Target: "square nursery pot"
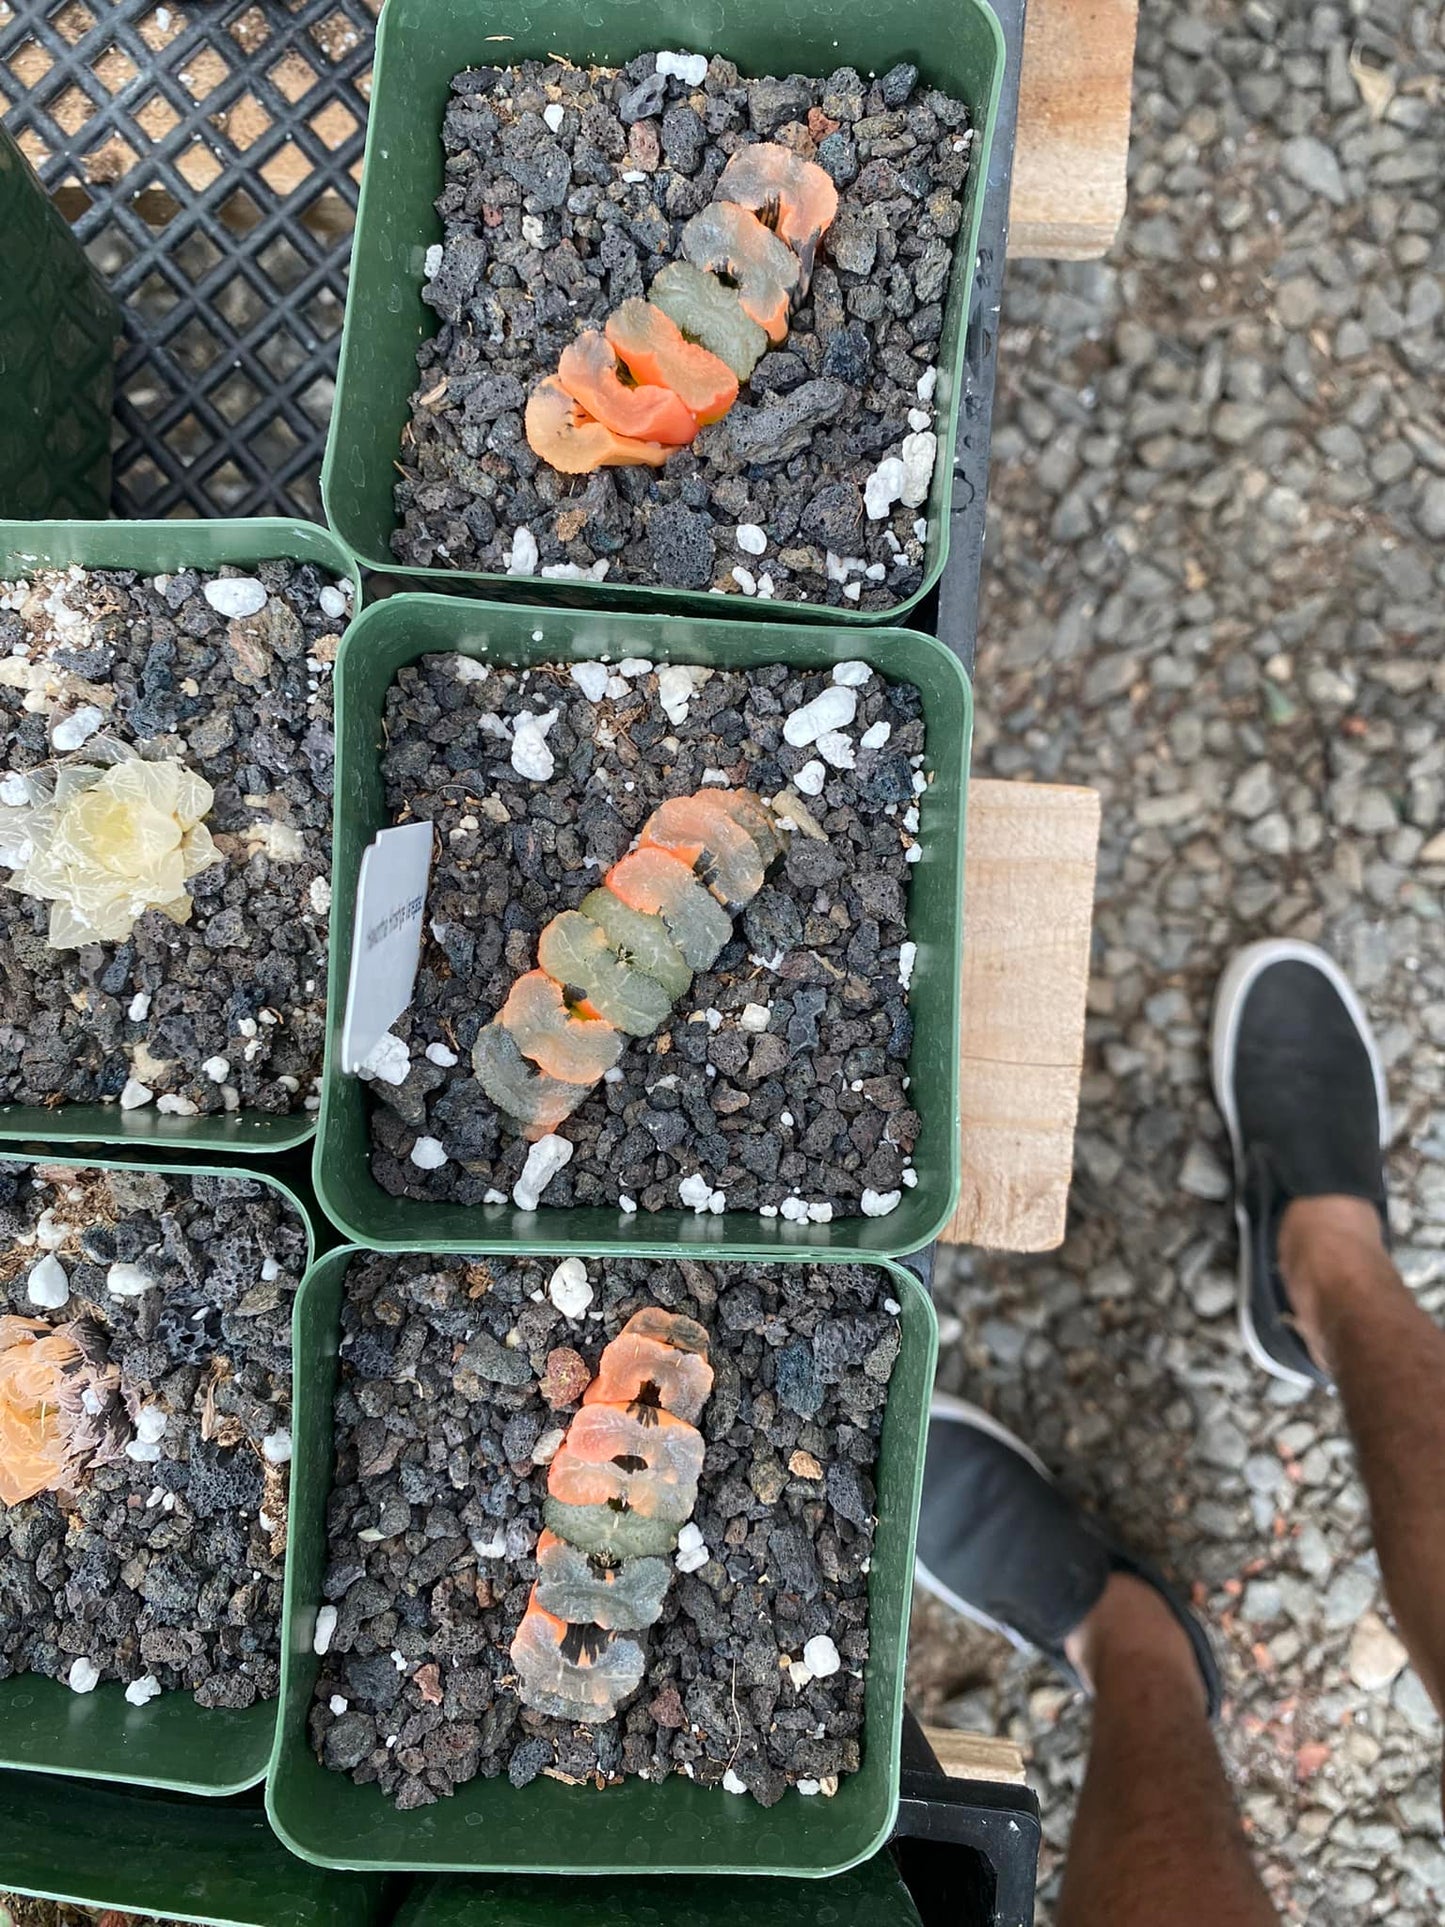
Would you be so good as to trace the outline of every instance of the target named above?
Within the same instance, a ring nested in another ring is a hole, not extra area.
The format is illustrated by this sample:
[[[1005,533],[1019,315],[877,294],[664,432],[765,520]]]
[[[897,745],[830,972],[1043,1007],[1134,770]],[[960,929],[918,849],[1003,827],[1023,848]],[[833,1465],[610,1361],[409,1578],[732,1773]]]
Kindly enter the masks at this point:
[[[503,1241],[519,1251],[568,1253],[627,1246],[670,1256],[719,1247],[752,1254],[799,1248],[837,1257],[900,1256],[930,1243],[952,1216],[960,1178],[959,1081],[964,815],[972,715],[971,685],[954,655],[931,636],[906,630],[827,631],[821,627],[551,611],[448,597],[397,595],[372,606],[352,625],[336,660],[337,794],[348,800],[335,825],[326,1061],[313,1179],[323,1208],[348,1237],[374,1248],[471,1252],[482,1241]],[[913,1156],[918,1181],[889,1215],[800,1224],[741,1212],[701,1215],[681,1209],[631,1215],[603,1207],[546,1207],[527,1214],[510,1204],[467,1206],[392,1197],[371,1177],[367,1090],[359,1078],[342,1072],[340,1048],[360,861],[367,843],[388,823],[381,769],[385,695],[399,669],[428,654],[450,652],[507,667],[630,656],[734,670],[777,662],[814,669],[854,658],[921,691],[933,785],[926,794],[909,896],[908,935],[918,946],[908,1004],[915,1024],[909,1096],[923,1123]]]
[[[842,1781],[835,1797],[805,1797],[790,1790],[773,1809],[673,1774],[659,1786],[633,1777],[603,1792],[542,1777],[518,1791],[505,1778],[475,1779],[433,1806],[399,1812],[379,1790],[321,1766],[311,1747],[306,1724],[319,1666],[311,1645],[327,1559],[326,1518],[334,1467],[333,1406],[345,1271],[355,1251],[341,1247],[318,1260],[304,1280],[295,1305],[294,1350],[309,1366],[295,1387],[294,1451],[282,1658],[282,1711],[267,1781],[266,1808],[281,1839],[306,1860],[337,1869],[582,1875],[637,1874],[832,1876],[874,1855],[892,1832],[899,1804],[901,1726],[916,1530],[937,1345],[937,1319],[929,1296],[914,1272],[882,1259],[900,1308],[901,1347],[890,1383],[875,1474],[878,1524],[869,1578],[870,1652],[866,1673],[862,1768]],[[592,1255],[649,1257],[650,1248],[636,1245]],[[475,1249],[514,1256],[514,1244],[493,1244]],[[807,1253],[760,1262],[817,1262]],[[615,1918],[592,1903],[587,1920]]]
[[[0,1795],[11,1784],[5,1769],[118,1782],[212,1798],[241,1793],[263,1779],[275,1732],[279,1704],[267,1700],[245,1709],[202,1709],[185,1690],[166,1692],[139,1708],[128,1704],[120,1681],[108,1681],[79,1695],[61,1681],[24,1672],[0,1681]],[[75,1157],[58,1150],[44,1157],[10,1160],[43,1164],[60,1163],[78,1169],[126,1169],[154,1171],[163,1176],[228,1177],[269,1186],[289,1203],[306,1230],[308,1266],[315,1258],[315,1233],[309,1211],[294,1191],[263,1170],[188,1163]],[[9,1874],[5,1828],[0,1824],[0,1887]],[[68,1809],[69,1791],[51,1788],[52,1812]],[[293,1400],[300,1379],[293,1350]]]
[[[651,47],[683,48],[724,54],[746,75],[828,74],[842,64],[881,74],[902,60],[918,64],[924,79],[967,103],[976,130],[937,358],[937,458],[928,502],[929,561],[920,589],[887,611],[869,612],[805,603],[762,605],[772,613],[845,625],[900,622],[937,582],[946,561],[956,425],[984,186],[1005,54],[1001,28],[986,0],[908,0],[878,12],[840,13],[824,0],[802,0],[784,9],[762,0],[723,0],[702,11],[683,0],[661,0],[642,16],[625,0],[523,0],[507,9],[470,0],[389,0],[379,22],[374,84],[337,388],[322,478],[328,520],[369,568],[461,584],[487,584],[575,605],[684,608],[695,614],[721,613],[716,593],[631,585],[576,586],[497,574],[404,566],[392,555],[394,466],[417,380],[416,348],[437,330],[437,316],[421,300],[424,254],[443,234],[434,203],[445,181],[441,126],[452,76],[465,67],[564,56],[575,65],[620,65]],[[726,598],[727,613],[751,616],[754,605],[742,596]]]
[[[273,560],[313,563],[352,583],[353,612],[361,610],[361,578],[355,560],[329,531],[308,522],[283,518],[244,519],[128,521],[0,521],[0,580],[15,579],[52,566],[131,570],[148,575],[192,568],[203,571]],[[57,1106],[0,1105],[0,1155],[6,1142],[173,1148],[181,1153],[272,1154],[306,1142],[314,1135],[315,1116],[305,1111],[283,1116],[245,1109],[229,1115],[190,1117],[157,1113],[153,1106],[122,1112],[118,1105],[93,1103]]]
[[[417,1881],[396,1917],[395,1927],[474,1927],[477,1922],[505,1922],[505,1927],[608,1927],[655,1927],[663,1919],[672,1927],[729,1927],[741,1917],[752,1927],[799,1927],[803,1923],[827,1921],[830,1927],[919,1927],[919,1914],[889,1853],[883,1852],[850,1871],[835,1877],[818,1894],[819,1908],[799,1910],[797,1890],[777,1885],[747,1885],[721,1879],[663,1879],[642,1886],[623,1882],[592,1883],[582,1890],[554,1878],[525,1878],[500,1881],[444,1877]]]
[[[214,1927],[377,1927],[390,1916],[388,1884],[380,1878],[325,1873],[298,1860],[277,1842],[254,1795],[249,1803],[198,1802],[136,1789],[124,1790],[88,1782],[70,1782],[62,1789],[44,1775],[0,1775],[0,1888],[30,1896]]]

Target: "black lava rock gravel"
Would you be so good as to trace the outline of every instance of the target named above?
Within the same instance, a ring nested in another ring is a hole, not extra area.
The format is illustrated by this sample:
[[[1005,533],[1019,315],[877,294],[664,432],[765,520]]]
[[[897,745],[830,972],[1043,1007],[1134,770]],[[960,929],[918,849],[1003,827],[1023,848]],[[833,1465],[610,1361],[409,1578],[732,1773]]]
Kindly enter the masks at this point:
[[[617,1068],[559,1128],[575,1155],[545,1191],[545,1203],[676,1209],[682,1182],[701,1177],[725,1209],[789,1216],[858,1214],[866,1191],[885,1197],[908,1185],[918,1122],[905,1083],[913,1036],[906,989],[907,895],[925,740],[915,687],[869,675],[847,733],[854,769],[824,766],[815,745],[792,747],[782,736],[787,717],[833,685],[831,673],[772,666],[708,675],[677,722],[661,706],[658,674],[641,659],[624,659],[600,702],[588,700],[566,669],[486,670],[462,657],[435,654],[402,671],[387,696],[383,768],[392,818],[431,818],[438,832],[416,996],[393,1030],[406,1045],[401,1082],[372,1081],[373,1176],[390,1194],[471,1204],[504,1199],[520,1177],[528,1146],[499,1114],[471,1072],[471,1045],[521,974],[534,966],[541,927],[595,889],[661,801],[722,781],[773,798],[796,829],[711,970],[699,973],[662,1031],[629,1043]],[[556,770],[544,783],[514,773],[508,732],[518,714],[558,711],[545,740]],[[791,781],[810,766],[825,772],[821,794],[800,795]],[[412,1159],[420,1138],[423,1154],[446,1153],[434,1169]]]
[[[921,489],[865,522],[862,488],[884,458],[900,457],[909,434],[934,433],[933,380],[973,138],[966,108],[901,65],[871,82],[845,66],[826,78],[743,79],[730,61],[714,56],[700,86],[658,72],[651,52],[615,72],[543,61],[459,73],[442,128],[447,183],[437,203],[446,239],[429,257],[424,295],[441,324],[418,352],[419,380],[403,441],[393,550],[403,564],[577,576],[886,610],[922,582]],[[637,466],[564,477],[532,453],[523,433],[524,400],[581,330],[598,327],[624,299],[644,296],[658,270],[678,257],[682,226],[710,201],[729,156],[753,140],[777,140],[825,168],[839,189],[839,211],[785,341],[762,358],[731,411],[657,471]],[[765,532],[765,552],[737,543],[739,526]]]
[[[215,800],[205,822],[225,859],[189,880],[192,914],[183,926],[149,910],[126,941],[55,951],[46,941],[50,905],[0,886],[0,1104],[117,1103],[128,1082],[151,1094],[139,1101],[188,1116],[243,1108],[282,1114],[314,1105],[324,1040],[333,753],[331,662],[348,617],[350,591],[310,564],[270,561],[209,576],[189,570],[147,579],[129,571],[47,572],[28,582],[0,583],[0,776],[56,763],[51,730],[82,707],[102,711],[102,726],[68,760],[96,762],[96,744],[110,738],[151,759],[177,759],[212,785]],[[204,590],[226,576],[260,582],[269,593],[258,615],[230,621],[207,601]],[[40,709],[29,709],[23,677],[44,671]]]
[[[190,1690],[202,1707],[242,1708],[276,1695],[290,1447],[291,1304],[306,1263],[306,1232],[296,1213],[270,1186],[250,1180],[0,1163],[0,1313],[63,1322],[83,1315],[102,1330],[134,1416],[152,1407],[166,1418],[155,1459],[125,1457],[94,1469],[76,1493],[48,1494],[0,1510],[0,1678],[27,1671],[67,1680],[77,1659],[89,1661],[101,1680],[152,1681],[164,1690]],[[49,1248],[68,1276],[71,1297],[63,1307],[39,1312],[28,1296],[28,1277]],[[139,1267],[154,1283],[134,1296],[116,1296],[108,1286],[116,1262]]]
[[[872,1468],[901,1331],[887,1275],[872,1267],[586,1261],[594,1301],[582,1319],[565,1319],[546,1294],[554,1261],[367,1256],[352,1260],[346,1281],[325,1600],[337,1614],[311,1714],[311,1738],[324,1764],[379,1786],[404,1809],[429,1804],[480,1774],[522,1786],[545,1770],[577,1782],[682,1773],[772,1805],[792,1783],[825,1796],[859,1764],[868,1642],[867,1572],[874,1536]],[[660,1304],[700,1319],[711,1332],[715,1387],[700,1422],[708,1447],[694,1516],[710,1555],[695,1573],[676,1572],[660,1619],[647,1636],[648,1671],[630,1706],[601,1726],[575,1726],[521,1706],[507,1652],[530,1595],[548,1460],[577,1407],[549,1408],[538,1384],[553,1347],[576,1348],[594,1370],[603,1346],[643,1304]],[[835,1642],[841,1668],[809,1680],[787,1670],[818,1634]]]

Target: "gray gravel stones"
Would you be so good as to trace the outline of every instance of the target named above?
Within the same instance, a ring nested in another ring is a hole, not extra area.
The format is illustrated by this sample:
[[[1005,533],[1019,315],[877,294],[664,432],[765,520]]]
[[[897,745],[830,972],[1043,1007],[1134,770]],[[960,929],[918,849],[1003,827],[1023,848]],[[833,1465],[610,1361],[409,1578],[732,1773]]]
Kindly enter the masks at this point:
[[[883,1274],[867,1266],[796,1267],[588,1260],[595,1301],[584,1323],[562,1317],[545,1292],[555,1259],[436,1259],[358,1256],[347,1271],[337,1396],[335,1485],[328,1506],[329,1560],[322,1591],[338,1618],[316,1685],[309,1732],[323,1764],[379,1787],[403,1809],[428,1805],[480,1774],[523,1786],[545,1770],[576,1780],[684,1773],[701,1786],[774,1803],[799,1779],[829,1791],[860,1763],[868,1640],[868,1566],[874,1532],[872,1471],[900,1332]],[[709,1329],[716,1385],[700,1422],[708,1447],[694,1515],[709,1557],[697,1571],[677,1574],[647,1645],[648,1670],[635,1698],[616,1719],[585,1729],[521,1707],[507,1652],[529,1597],[547,1473],[531,1454],[576,1408],[550,1409],[540,1391],[551,1350],[578,1347],[594,1369],[603,1345],[646,1303],[698,1317]],[[453,1357],[483,1337],[526,1368],[502,1382],[456,1371]],[[818,1634],[834,1640],[843,1666],[825,1678],[788,1670]]]
[[[346,620],[324,612],[339,591],[314,565],[269,561],[210,577],[191,570],[146,579],[131,572],[73,570],[0,587],[0,653],[11,670],[28,663],[49,673],[43,708],[31,708],[24,688],[0,679],[0,774],[53,764],[52,726],[82,697],[105,717],[94,742],[111,739],[151,758],[177,758],[211,784],[215,798],[205,821],[224,859],[189,881],[193,909],[185,925],[148,911],[125,942],[56,951],[45,942],[49,905],[0,887],[0,1102],[50,1106],[117,1101],[128,1083],[187,1116],[239,1108],[285,1114],[315,1105],[324,1038],[333,764],[331,665]],[[228,621],[204,592],[230,582],[267,599],[254,615]],[[212,1059],[226,1066],[220,1079],[202,1072]]]
[[[256,1181],[0,1162],[0,1313],[34,1316],[25,1281],[45,1241],[68,1276],[70,1295],[63,1316],[86,1316],[105,1334],[127,1398],[164,1421],[155,1458],[128,1456],[98,1468],[77,1494],[47,1494],[0,1510],[0,1676],[31,1672],[64,1679],[77,1658],[89,1659],[102,1679],[191,1691],[201,1706],[240,1708],[277,1694],[282,1571],[287,1524],[292,1298],[306,1264],[306,1229],[274,1189]],[[117,1261],[138,1266],[152,1283],[133,1296],[118,1297],[107,1285]]]
[[[1298,1400],[1246,1361],[1232,1319],[1233,1214],[1180,1184],[1207,1173],[1191,1146],[1228,1156],[1208,1094],[1207,1009],[1217,975],[1234,946],[1271,933],[1324,942],[1353,976],[1379,1029],[1398,1124],[1390,1162],[1396,1247],[1406,1279],[1437,1318],[1445,1313],[1445,747],[1445,569],[1433,518],[1445,461],[1440,392],[1445,239],[1436,130],[1423,106],[1445,83],[1441,5],[1352,16],[1330,7],[1141,10],[1129,215],[1120,244],[1102,265],[1011,264],[1005,292],[979,675],[978,772],[1097,785],[1104,801],[1086,1065],[1070,1234],[1046,1259],[961,1257],[940,1274],[944,1385],[992,1408],[1082,1495],[1186,1579],[1221,1640],[1231,1703],[1220,1736],[1265,1878],[1286,1919],[1327,1927],[1344,1918],[1434,1927],[1441,1917],[1439,1726],[1411,1669],[1368,1691],[1350,1678],[1349,1653],[1362,1619],[1385,1613],[1362,1498],[1333,1400]],[[1045,1807],[1045,1920],[1083,1766],[1088,1717],[1044,1670],[1018,1664],[929,1605],[915,1618],[914,1705],[1022,1739]],[[1345,199],[1300,181],[1300,138],[1334,155]],[[1278,1588],[1280,1619],[1250,1616],[1256,1580]]]
[[[715,56],[700,87],[655,72],[655,55],[643,54],[618,73],[535,62],[458,74],[444,124],[448,182],[438,204],[446,236],[423,295],[441,321],[418,355],[419,380],[402,449],[393,550],[403,563],[525,573],[602,571],[606,580],[885,610],[918,588],[926,559],[917,508],[901,504],[857,526],[850,550],[829,552],[799,527],[809,501],[830,481],[856,488],[934,413],[927,378],[939,355],[944,300],[973,142],[966,111],[902,64],[875,81],[843,67],[826,79],[746,78]],[[828,169],[841,191],[840,210],[783,344],[763,358],[732,410],[658,470],[626,468],[595,476],[560,476],[524,440],[524,399],[582,328],[599,327],[621,300],[642,295],[677,252],[684,223],[708,203],[729,155],[754,139],[778,140]],[[737,524],[763,527],[769,541],[763,567],[731,542]],[[674,539],[678,516],[710,516],[716,544]]]
[[[908,854],[926,797],[924,728],[916,689],[870,674],[855,692],[823,672],[796,673],[781,665],[700,674],[684,710],[664,710],[658,672],[636,658],[616,665],[600,701],[589,700],[564,667],[459,675],[459,657],[437,655],[401,671],[387,698],[383,771],[390,814],[431,818],[439,834],[416,997],[394,1028],[411,1058],[403,1083],[372,1082],[372,1174],[388,1193],[473,1204],[512,1193],[528,1147],[503,1124],[471,1072],[471,1044],[534,960],[539,930],[597,886],[662,800],[717,784],[754,790],[799,824],[711,970],[699,973],[660,1032],[629,1042],[616,1069],[559,1128],[576,1153],[546,1188],[545,1204],[676,1210],[688,1179],[730,1211],[853,1216],[866,1189],[888,1194],[906,1183],[919,1121],[904,1088],[913,1034],[899,960],[907,934]],[[556,773],[543,785],[516,776],[507,739],[519,713],[559,710],[547,737]],[[797,747],[784,740],[784,722],[826,691],[854,716],[845,731]],[[419,1136],[439,1140],[448,1161],[423,1170],[411,1156]],[[807,798],[791,786],[809,764],[823,773]],[[888,724],[886,744],[865,750],[861,739],[874,724]],[[428,1046],[444,1046],[449,1065],[427,1057]]]

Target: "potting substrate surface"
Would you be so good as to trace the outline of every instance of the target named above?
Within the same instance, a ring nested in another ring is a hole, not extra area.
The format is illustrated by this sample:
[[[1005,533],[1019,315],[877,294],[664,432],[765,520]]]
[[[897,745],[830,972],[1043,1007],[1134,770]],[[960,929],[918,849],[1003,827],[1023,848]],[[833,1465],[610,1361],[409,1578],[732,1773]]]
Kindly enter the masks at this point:
[[[828,77],[743,78],[725,58],[643,54],[620,70],[576,68],[561,59],[459,73],[442,129],[447,183],[437,203],[445,239],[428,250],[424,295],[441,324],[418,351],[419,380],[400,454],[393,553],[404,564],[634,583],[884,611],[920,588],[926,561],[925,504],[936,451],[934,388],[955,239],[961,224],[972,137],[967,109],[902,64],[874,79],[843,66]],[[785,337],[761,356],[733,406],[658,469],[630,465],[565,476],[535,455],[523,432],[523,406],[571,341],[631,298],[646,298],[658,273],[680,259],[684,225],[710,203],[729,157],[750,142],[771,142],[824,169],[838,188],[838,214],[820,241],[810,287],[798,295]]]
[[[0,586],[0,862],[0,1102],[53,1106],[100,1102],[190,1116],[243,1109],[281,1114],[316,1107],[324,1039],[333,767],[331,664],[351,611],[351,586],[307,564],[268,560],[249,568],[144,577],[130,571],[48,571]],[[203,820],[217,859],[188,879],[189,919],[147,908],[124,939],[56,949],[48,940],[50,903],[13,888],[16,860],[25,854],[28,777],[102,765],[127,754],[184,767],[214,792]]]
[[[809,672],[774,664],[735,672],[652,665],[643,658],[527,670],[491,669],[459,655],[433,654],[400,671],[386,699],[383,768],[390,819],[431,819],[437,834],[414,1001],[369,1059],[373,1175],[385,1191],[419,1200],[604,1205],[645,1212],[688,1206],[825,1222],[835,1216],[888,1214],[915,1179],[910,1157],[920,1124],[907,1096],[913,947],[906,934],[908,882],[926,784],[921,699],[912,684],[889,682],[860,662]],[[732,937],[653,1033],[628,1040],[618,1063],[557,1130],[572,1154],[536,1187],[527,1142],[473,1074],[472,1046],[520,976],[536,965],[540,930],[597,888],[662,801],[732,784],[772,803],[786,847],[734,921]]]
[[[288,1202],[268,1184],[228,1177],[0,1162],[0,1318],[33,1319],[53,1328],[80,1322],[110,1384],[99,1419],[109,1448],[66,1488],[0,1507],[0,1675],[33,1672],[64,1680],[79,1694],[106,1680],[121,1680],[137,1706],[163,1691],[189,1689],[204,1707],[242,1708],[275,1695],[290,1456],[291,1304],[307,1262],[306,1228]]]
[[[868,1642],[868,1571],[875,1529],[872,1470],[901,1329],[887,1274],[867,1265],[716,1265],[615,1260],[396,1257],[376,1254],[351,1259],[343,1299],[334,1483],[328,1507],[329,1555],[315,1645],[324,1653],[309,1728],[321,1761],[361,1782],[376,1782],[402,1808],[429,1804],[479,1774],[525,1786],[541,1772],[578,1784],[681,1772],[701,1784],[775,1803],[789,1787],[824,1798],[859,1764]],[[550,1717],[521,1703],[508,1651],[529,1600],[548,1472],[603,1350],[632,1314],[650,1305],[686,1314],[706,1327],[715,1383],[698,1422],[707,1448],[691,1523],[680,1542],[661,1617],[646,1634],[646,1675],[616,1717],[591,1726]]]

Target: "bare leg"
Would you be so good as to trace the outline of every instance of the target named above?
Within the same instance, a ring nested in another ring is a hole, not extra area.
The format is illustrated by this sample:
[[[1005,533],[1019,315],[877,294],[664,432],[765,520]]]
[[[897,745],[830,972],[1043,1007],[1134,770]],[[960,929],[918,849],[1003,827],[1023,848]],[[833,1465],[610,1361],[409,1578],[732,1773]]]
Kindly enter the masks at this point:
[[[1445,1711],[1445,1335],[1417,1305],[1384,1248],[1377,1211],[1369,1204],[1351,1197],[1320,1197],[1291,1201],[1283,1215],[1279,1240],[1280,1265],[1301,1334],[1313,1355],[1336,1379],[1368,1495],[1376,1544],[1390,1605],[1414,1665],[1437,1707]]]
[[[1076,1816],[1058,1915],[1058,1927],[1276,1927],[1279,1922],[1252,1864],[1208,1722],[1199,1668],[1186,1636],[1157,1592],[1127,1575],[1115,1574],[1094,1609],[1068,1642],[1069,1656],[1095,1689],[1096,1705],[1088,1769]]]

